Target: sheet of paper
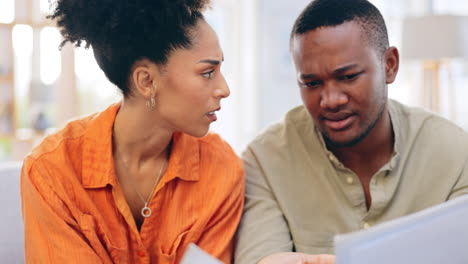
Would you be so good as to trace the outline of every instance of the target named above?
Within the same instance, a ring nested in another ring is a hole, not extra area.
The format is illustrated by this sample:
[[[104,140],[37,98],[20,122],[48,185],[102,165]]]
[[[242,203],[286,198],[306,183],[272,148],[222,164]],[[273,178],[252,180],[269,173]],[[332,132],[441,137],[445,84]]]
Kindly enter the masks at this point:
[[[337,258],[337,264],[413,264],[417,263],[432,264],[448,263],[453,264],[468,264],[468,195],[464,196],[408,216],[381,224],[366,230],[344,235],[335,236],[335,251]]]
[[[188,247],[182,259],[181,264],[224,264],[201,249],[197,246],[195,244],[191,243]]]

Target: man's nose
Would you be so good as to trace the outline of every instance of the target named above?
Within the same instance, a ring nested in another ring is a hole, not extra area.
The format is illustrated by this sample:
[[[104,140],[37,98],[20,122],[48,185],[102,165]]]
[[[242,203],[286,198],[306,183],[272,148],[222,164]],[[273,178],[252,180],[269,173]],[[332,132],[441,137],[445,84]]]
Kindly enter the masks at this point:
[[[349,100],[348,95],[335,85],[331,84],[325,86],[321,93],[320,107],[324,109],[334,110],[338,110],[341,106],[347,104]]]

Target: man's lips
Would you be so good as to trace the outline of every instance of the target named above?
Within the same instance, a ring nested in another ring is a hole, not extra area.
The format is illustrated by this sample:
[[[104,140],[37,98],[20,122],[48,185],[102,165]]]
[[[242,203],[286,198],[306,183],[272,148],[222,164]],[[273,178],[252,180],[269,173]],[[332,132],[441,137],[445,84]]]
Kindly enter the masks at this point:
[[[343,130],[351,126],[352,124],[356,119],[356,115],[347,113],[339,113],[335,114],[332,114],[322,115],[321,118],[325,126],[332,130],[334,130],[338,131]]]

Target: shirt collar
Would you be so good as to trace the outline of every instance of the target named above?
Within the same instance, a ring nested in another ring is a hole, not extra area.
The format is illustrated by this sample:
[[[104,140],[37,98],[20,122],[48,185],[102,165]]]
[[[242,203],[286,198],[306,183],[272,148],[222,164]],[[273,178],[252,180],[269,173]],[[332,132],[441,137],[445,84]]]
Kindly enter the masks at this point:
[[[394,152],[391,159],[389,163],[389,169],[392,170],[396,167],[400,159],[401,154],[403,150],[402,147],[406,144],[404,135],[407,134],[406,127],[402,119],[404,114],[401,112],[396,101],[390,99],[388,102],[388,108],[390,119],[392,123],[392,127],[394,134]]]
[[[200,158],[200,150],[199,141],[191,136],[180,132],[176,132],[173,136],[172,146],[168,169],[167,169],[162,181],[166,183],[176,178],[188,181],[198,181],[200,178],[199,170]]]
[[[115,103],[102,112],[91,117],[92,119],[88,129],[85,133],[83,145],[82,168],[83,187],[87,188],[102,188],[108,185],[115,185],[117,181],[115,174],[114,162],[112,148],[112,141],[113,125],[121,103]],[[199,146],[199,141],[188,135],[177,132],[173,136],[172,148],[168,167],[166,172],[161,180],[164,184],[176,178],[188,181],[198,181],[200,177],[199,172],[200,153]]]
[[[82,174],[83,186],[86,188],[102,188],[109,184],[114,185],[116,184],[115,172],[112,151],[112,137],[114,121],[121,104],[120,102],[112,105],[102,112],[94,115],[91,118],[89,126],[85,133],[83,141],[82,160]]]

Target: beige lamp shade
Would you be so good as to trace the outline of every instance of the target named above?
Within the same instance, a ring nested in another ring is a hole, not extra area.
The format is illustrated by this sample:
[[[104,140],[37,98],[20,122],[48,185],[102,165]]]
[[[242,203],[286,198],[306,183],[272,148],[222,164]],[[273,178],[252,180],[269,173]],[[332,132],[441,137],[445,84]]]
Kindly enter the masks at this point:
[[[468,58],[468,16],[440,15],[430,15],[427,16],[408,18],[404,20],[403,27],[402,50],[402,56],[404,59],[427,60],[440,60],[446,58]]]

